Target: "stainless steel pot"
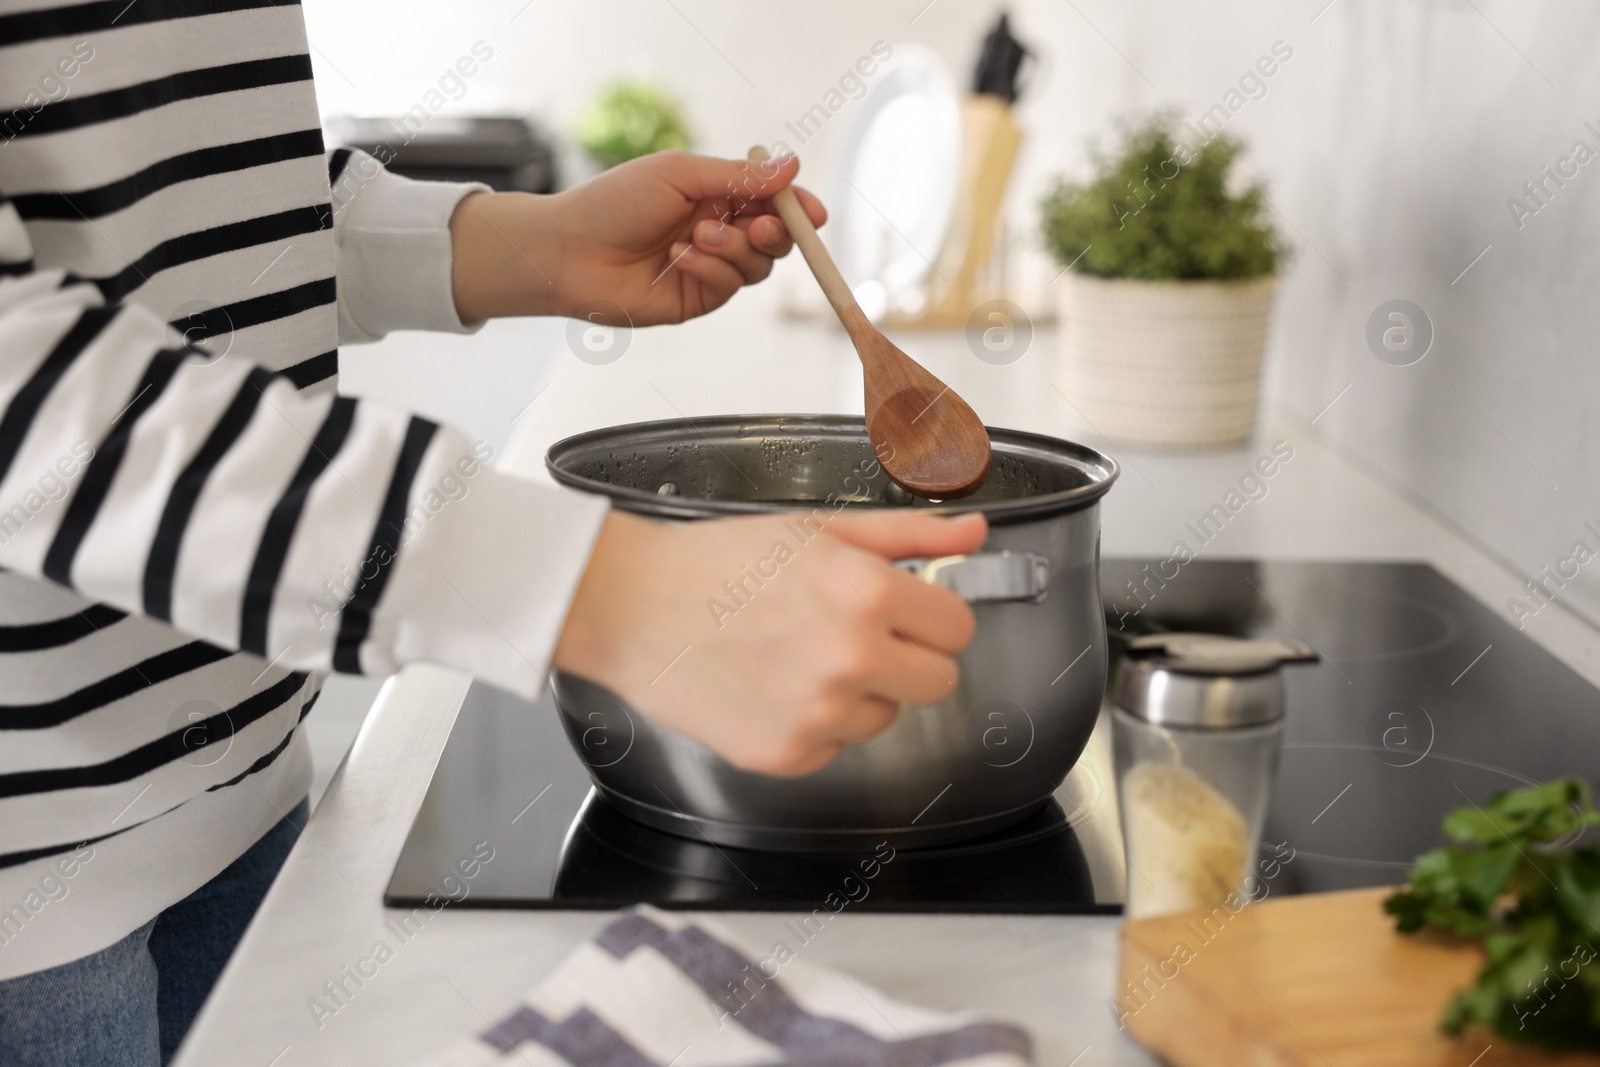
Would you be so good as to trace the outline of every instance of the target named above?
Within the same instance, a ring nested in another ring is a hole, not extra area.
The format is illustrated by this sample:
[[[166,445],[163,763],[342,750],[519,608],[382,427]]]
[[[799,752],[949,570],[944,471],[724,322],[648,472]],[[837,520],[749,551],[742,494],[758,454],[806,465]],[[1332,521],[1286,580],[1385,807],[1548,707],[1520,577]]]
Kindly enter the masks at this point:
[[[912,499],[889,480],[872,453],[862,419],[831,416],[762,416],[672,420],[592,431],[558,442],[547,454],[547,467],[562,484],[609,496],[617,507],[639,514],[678,520],[842,506],[914,506],[945,514],[983,512],[991,527],[978,554],[899,564],[966,597],[979,622],[975,639],[961,657],[958,690],[937,705],[904,709],[892,727],[868,741],[849,747],[829,766],[801,778],[775,778],[739,770],[698,742],[656,725],[601,686],[558,670],[552,680],[565,728],[602,794],[626,814],[663,830],[732,846],[800,850],[850,848],[888,840],[898,848],[940,844],[993,832],[1024,818],[1045,804],[1081,754],[1096,720],[1105,683],[1106,643],[1098,580],[1099,546],[1098,502],[1118,475],[1114,461],[1084,446],[1040,435],[990,429],[994,461],[988,483],[975,496],[944,504]]]

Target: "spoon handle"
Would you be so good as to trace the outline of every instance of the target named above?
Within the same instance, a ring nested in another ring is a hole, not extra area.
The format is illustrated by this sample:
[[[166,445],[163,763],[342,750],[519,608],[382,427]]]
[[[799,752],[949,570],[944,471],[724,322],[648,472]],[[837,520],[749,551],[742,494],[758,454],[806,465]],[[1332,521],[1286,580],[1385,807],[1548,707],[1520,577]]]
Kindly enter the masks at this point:
[[[858,330],[870,324],[791,187],[786,187],[769,198],[798,247],[833,309],[848,333],[855,339]],[[766,163],[771,157],[764,147],[757,145],[750,149],[747,158],[754,163]]]

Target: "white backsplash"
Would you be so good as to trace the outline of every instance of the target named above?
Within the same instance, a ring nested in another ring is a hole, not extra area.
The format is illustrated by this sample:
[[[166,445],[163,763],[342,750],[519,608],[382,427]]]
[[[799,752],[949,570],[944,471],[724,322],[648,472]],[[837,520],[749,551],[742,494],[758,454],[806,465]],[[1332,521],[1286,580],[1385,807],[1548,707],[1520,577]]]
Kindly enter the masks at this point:
[[[1336,0],[1317,16],[1322,0],[1300,6],[1291,20],[1278,5],[1238,4],[1225,38],[1187,5],[1153,1],[1134,4],[1130,30],[1142,45],[1137,61],[1152,72],[1184,66],[1203,53],[1219,84],[1272,37],[1288,39],[1297,51],[1264,98],[1243,108],[1235,121],[1255,146],[1297,250],[1280,306],[1270,367],[1274,403],[1310,420],[1343,450],[1416,496],[1526,574],[1561,564],[1578,577],[1556,593],[1592,619],[1600,618],[1600,564],[1578,567],[1576,541],[1600,554],[1600,487],[1600,363],[1595,359],[1600,280],[1600,9],[1591,4],[1449,0]],[[1380,305],[1397,298],[1420,304],[1433,324],[1432,350],[1413,366],[1392,366],[1376,358],[1367,340],[1368,319]],[[1512,197],[1536,208],[1523,183],[1543,180],[1545,205],[1532,214],[1507,206]],[[1559,186],[1542,171],[1546,164],[1569,172]],[[1181,86],[1194,92],[1203,73],[1190,68]]]
[[[1227,122],[1253,145],[1248,167],[1266,178],[1294,252],[1277,309],[1268,374],[1271,403],[1315,424],[1337,447],[1437,510],[1488,549],[1529,574],[1569,557],[1577,540],[1600,552],[1600,477],[1600,362],[1595,351],[1600,317],[1600,158],[1585,165],[1519,227],[1506,203],[1581,140],[1600,151],[1600,8],[1589,0],[1239,0],[1201,5],[1183,0],[1024,0],[1010,5],[1017,34],[1045,56],[1021,113],[1028,132],[1009,208],[1011,232],[1032,235],[1035,203],[1053,173],[1085,168],[1085,140],[1120,114],[1171,104],[1193,118],[1220,101],[1277,41],[1293,52]],[[783,135],[783,121],[808,109],[874,41],[919,41],[942,53],[965,82],[980,38],[1001,5],[967,0],[814,0],[800,8],[745,0],[455,0],[397,0],[377,19],[365,0],[307,0],[307,12],[326,112],[406,109],[477,39],[495,50],[452,110],[530,109],[565,128],[602,83],[624,74],[650,74],[684,97],[702,149],[731,155]],[[1365,341],[1369,316],[1396,298],[1419,304],[1433,324],[1432,348],[1420,362],[1399,368],[1378,360]],[[823,181],[846,121],[838,117],[800,151],[810,182]],[[1559,594],[1594,619],[1600,619],[1600,558]],[[1020,276],[1039,286],[1055,269],[1035,253],[1025,257]]]

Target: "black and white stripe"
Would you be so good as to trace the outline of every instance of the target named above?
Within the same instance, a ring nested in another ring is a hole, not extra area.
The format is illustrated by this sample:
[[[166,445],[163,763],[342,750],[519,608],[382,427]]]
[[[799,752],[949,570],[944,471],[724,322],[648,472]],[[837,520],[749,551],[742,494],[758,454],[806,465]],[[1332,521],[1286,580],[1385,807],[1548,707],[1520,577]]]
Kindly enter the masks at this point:
[[[348,148],[325,153],[299,6],[279,0],[0,1],[0,979],[62,963],[108,944],[215,874],[303,796],[310,771],[298,727],[328,670],[383,672],[414,658],[442,662],[531,693],[604,506],[485,471],[412,544],[400,535],[408,517],[439,509],[434,486],[474,455],[465,438],[421,418],[335,395],[339,343],[404,328],[463,330],[450,295],[448,217],[465,189],[404,181]],[[95,875],[73,889],[78,905],[16,919],[13,906],[56,857],[89,843]],[[64,88],[41,102],[37,89],[58,63]]]

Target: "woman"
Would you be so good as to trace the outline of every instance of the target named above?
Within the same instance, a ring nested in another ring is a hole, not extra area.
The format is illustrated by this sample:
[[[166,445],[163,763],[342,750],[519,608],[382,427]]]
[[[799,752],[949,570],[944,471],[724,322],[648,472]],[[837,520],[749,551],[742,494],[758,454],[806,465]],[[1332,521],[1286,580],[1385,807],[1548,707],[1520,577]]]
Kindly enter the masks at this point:
[[[409,662],[440,662],[532,698],[550,662],[608,686],[642,710],[753,770],[803,774],[890,723],[900,702],[928,703],[947,693],[974,623],[957,597],[890,568],[888,558],[968,552],[983,540],[983,523],[898,514],[839,516],[727,625],[716,628],[704,605],[743,564],[771,553],[781,522],[764,518],[668,527],[607,510],[605,501],[499,474],[463,435],[416,416],[336,395],[337,347],[400,329],[469,331],[493,315],[563,315],[602,295],[644,326],[705,314],[766,275],[791,240],[763,198],[794,180],[793,158],[755,174],[744,163],[674,154],[638,160],[561,195],[537,197],[401,179],[361,152],[324,153],[299,7],[265,0],[107,0],[65,5],[21,0],[0,16],[0,650],[0,1063],[149,1065],[169,1059],[304,821],[310,759],[298,728],[328,670],[386,674]],[[807,212],[820,225],[822,205],[802,192]]]

